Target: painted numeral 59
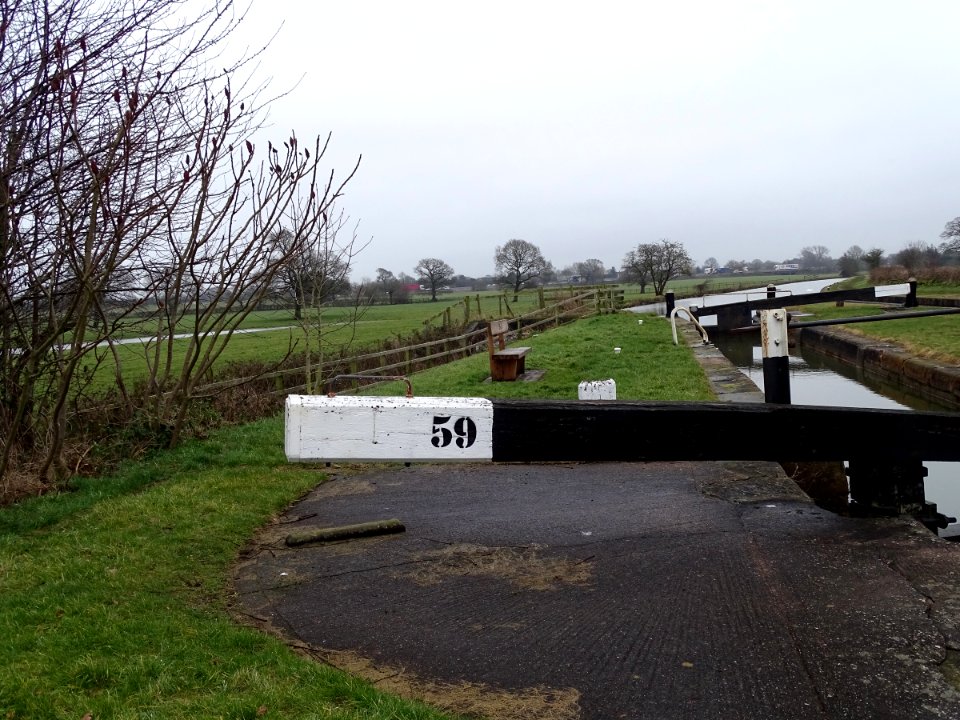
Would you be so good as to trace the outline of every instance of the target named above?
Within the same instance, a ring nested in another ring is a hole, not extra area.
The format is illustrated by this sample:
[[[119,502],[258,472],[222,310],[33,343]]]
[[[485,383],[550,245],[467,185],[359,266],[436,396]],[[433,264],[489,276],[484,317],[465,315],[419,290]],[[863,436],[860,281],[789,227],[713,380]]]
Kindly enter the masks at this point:
[[[447,447],[453,442],[461,449],[469,448],[474,444],[477,434],[476,426],[472,418],[464,416],[455,419],[450,416],[434,416],[431,443],[435,447],[440,448]]]

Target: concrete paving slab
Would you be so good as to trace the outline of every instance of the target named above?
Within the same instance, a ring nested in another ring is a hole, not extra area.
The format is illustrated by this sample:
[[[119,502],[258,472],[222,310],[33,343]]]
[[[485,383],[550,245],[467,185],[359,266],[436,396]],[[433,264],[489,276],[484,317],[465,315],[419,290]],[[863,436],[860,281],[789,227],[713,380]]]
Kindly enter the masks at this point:
[[[494,718],[801,718],[960,718],[960,701],[953,664],[960,604],[960,547],[936,537],[911,520],[869,520],[841,517],[815,506],[774,463],[612,463],[536,465],[394,466],[342,472],[291,509],[252,545],[234,577],[238,610],[322,660],[341,665],[388,690],[413,695],[453,711]],[[389,518],[401,520],[406,533],[288,549],[282,540],[293,528],[328,527]]]

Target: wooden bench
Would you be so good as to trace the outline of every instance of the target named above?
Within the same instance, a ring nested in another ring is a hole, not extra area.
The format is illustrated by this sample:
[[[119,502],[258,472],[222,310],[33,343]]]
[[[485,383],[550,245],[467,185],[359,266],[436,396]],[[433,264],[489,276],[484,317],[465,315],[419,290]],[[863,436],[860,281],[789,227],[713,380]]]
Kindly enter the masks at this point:
[[[487,327],[487,338],[491,377],[493,381],[515,381],[519,375],[525,372],[525,358],[531,347],[519,347],[507,348],[505,337],[509,330],[509,321],[505,319],[491,321]]]

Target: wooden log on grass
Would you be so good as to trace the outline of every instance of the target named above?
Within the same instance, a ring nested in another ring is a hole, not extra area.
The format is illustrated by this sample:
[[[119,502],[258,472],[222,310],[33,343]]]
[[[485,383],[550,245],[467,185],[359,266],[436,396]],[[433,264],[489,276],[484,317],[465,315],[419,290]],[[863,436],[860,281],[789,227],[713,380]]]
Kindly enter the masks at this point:
[[[290,547],[313,543],[330,542],[404,532],[406,527],[397,519],[388,519],[335,527],[306,529],[289,534],[284,542]]]

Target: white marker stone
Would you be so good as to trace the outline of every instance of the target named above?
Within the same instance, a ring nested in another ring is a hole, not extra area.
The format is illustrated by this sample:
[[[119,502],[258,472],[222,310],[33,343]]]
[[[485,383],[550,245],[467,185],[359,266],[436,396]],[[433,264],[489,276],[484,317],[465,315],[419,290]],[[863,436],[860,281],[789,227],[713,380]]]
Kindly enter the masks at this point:
[[[431,462],[492,460],[493,405],[490,400],[481,398],[339,396],[309,395],[289,395],[286,400],[285,435],[285,453],[289,462],[336,461],[422,461]]]
[[[578,386],[578,399],[583,400],[616,400],[616,384],[614,379],[594,381],[583,381]]]

